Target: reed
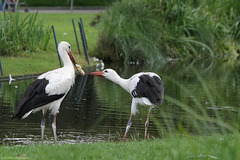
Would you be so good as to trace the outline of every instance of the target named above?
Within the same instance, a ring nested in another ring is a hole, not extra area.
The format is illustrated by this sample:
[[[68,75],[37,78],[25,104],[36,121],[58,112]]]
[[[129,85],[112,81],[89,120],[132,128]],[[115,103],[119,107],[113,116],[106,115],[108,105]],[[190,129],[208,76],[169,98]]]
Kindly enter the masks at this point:
[[[147,1],[141,0],[122,0],[114,3],[108,9],[102,16],[101,27],[97,44],[97,48],[98,56],[102,59],[110,61],[123,61],[128,62],[130,61],[150,63],[153,61],[164,62],[168,59],[178,58],[183,59],[212,59],[229,60],[236,61],[239,53],[240,20],[238,7],[240,4],[239,0],[233,0],[229,4],[227,0],[219,1],[195,1],[185,0],[181,1],[175,0],[151,0]]]

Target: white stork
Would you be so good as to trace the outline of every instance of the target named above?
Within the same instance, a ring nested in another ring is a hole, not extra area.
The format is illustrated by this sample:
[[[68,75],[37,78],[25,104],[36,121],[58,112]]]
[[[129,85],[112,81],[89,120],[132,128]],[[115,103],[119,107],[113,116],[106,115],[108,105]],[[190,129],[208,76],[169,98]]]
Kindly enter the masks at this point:
[[[113,69],[104,69],[106,70],[96,72],[86,73],[88,75],[98,76],[102,76],[112,81],[113,82],[118,84],[129,93],[131,94],[132,98],[131,110],[131,114],[126,128],[125,134],[122,141],[124,141],[125,138],[127,133],[131,126],[132,122],[132,117],[137,111],[137,106],[138,104],[142,105],[146,105],[150,107],[149,108],[146,122],[145,123],[145,135],[144,139],[146,139],[147,134],[147,130],[149,123],[149,115],[152,108],[153,107],[157,105],[161,105],[163,101],[164,91],[164,87],[163,83],[161,79],[157,74],[150,72],[144,72],[138,73],[134,75],[130,78],[128,79],[124,79],[119,76]]]
[[[71,50],[69,43],[63,41],[58,44],[58,51],[64,65],[64,67],[49,71],[37,77],[37,79],[29,85],[24,94],[19,104],[16,108],[15,113],[12,118],[13,119],[15,118],[22,119],[26,118],[29,114],[42,110],[43,116],[41,123],[41,139],[43,144],[43,140],[45,125],[45,119],[46,111],[49,109],[53,115],[52,129],[53,131],[55,143],[57,142],[56,129],[56,117],[61,103],[73,84],[75,80],[75,72],[74,68],[78,70],[83,74],[84,73],[80,66],[76,62],[72,55]]]

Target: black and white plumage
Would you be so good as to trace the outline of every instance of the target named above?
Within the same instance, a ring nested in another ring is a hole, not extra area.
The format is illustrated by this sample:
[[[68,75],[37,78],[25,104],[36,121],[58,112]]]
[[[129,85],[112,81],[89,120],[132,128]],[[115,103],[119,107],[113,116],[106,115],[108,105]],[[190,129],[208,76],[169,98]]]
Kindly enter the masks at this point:
[[[21,119],[26,118],[30,114],[42,110],[43,114],[43,118],[41,122],[41,126],[42,132],[41,131],[42,139],[43,143],[43,138],[45,126],[45,115],[47,110],[50,110],[54,117],[53,119],[52,126],[54,137],[55,142],[57,142],[56,129],[56,117],[61,103],[73,84],[75,80],[75,68],[84,73],[81,68],[76,62],[71,53],[71,47],[67,42],[63,41],[59,43],[58,48],[59,54],[63,62],[64,67],[47,72],[37,77],[37,79],[29,85],[24,94],[19,104],[16,108],[15,113],[12,118],[16,118]]]
[[[149,119],[149,114],[153,106],[160,105],[162,104],[164,95],[164,86],[162,81],[160,77],[156,74],[152,72],[144,72],[138,73],[134,75],[130,78],[128,79],[124,79],[119,76],[113,69],[104,69],[106,70],[88,73],[86,74],[96,76],[102,76],[112,81],[113,82],[118,84],[123,88],[129,93],[131,94],[132,98],[131,111],[131,115],[127,125],[125,134],[123,138],[123,142],[125,138],[127,133],[131,126],[132,122],[132,116],[136,114],[137,110],[137,106],[138,104],[142,105],[146,105],[150,107],[149,108],[147,119],[145,123],[145,138],[144,136],[145,140],[147,135],[147,130]]]

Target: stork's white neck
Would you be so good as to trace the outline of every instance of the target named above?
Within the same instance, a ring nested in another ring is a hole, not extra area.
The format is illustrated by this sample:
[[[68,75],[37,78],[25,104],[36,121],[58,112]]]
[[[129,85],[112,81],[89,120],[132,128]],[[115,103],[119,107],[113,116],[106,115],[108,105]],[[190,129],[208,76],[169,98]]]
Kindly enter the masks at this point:
[[[65,67],[69,67],[74,68],[69,56],[68,57],[68,53],[60,46],[58,50],[61,58],[63,62],[64,66]]]
[[[128,92],[130,92],[129,85],[129,79],[124,79],[120,77],[116,72],[113,76],[112,74],[111,77],[104,77],[112,81],[113,82],[118,84]]]

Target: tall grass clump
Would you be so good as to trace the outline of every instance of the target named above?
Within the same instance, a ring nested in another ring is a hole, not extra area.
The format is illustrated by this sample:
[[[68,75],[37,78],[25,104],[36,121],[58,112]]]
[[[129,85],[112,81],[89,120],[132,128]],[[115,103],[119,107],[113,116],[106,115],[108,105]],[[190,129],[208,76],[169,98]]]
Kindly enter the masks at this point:
[[[43,23],[42,21],[38,21],[37,18],[38,13],[30,14],[25,14],[17,12],[17,13],[4,12],[0,17],[0,55],[4,56],[8,56],[19,55],[23,53],[30,53],[35,51],[46,50],[46,48],[50,38],[50,28],[45,28],[43,27]]]
[[[110,61],[123,61],[127,62],[132,61],[142,62],[163,61],[163,62],[170,58],[187,59],[191,58],[206,59],[213,59],[217,58],[223,60],[229,59],[236,60],[240,51],[239,39],[240,35],[240,10],[239,12],[240,1],[234,0],[230,2],[226,0],[220,1],[198,1],[185,0],[181,1],[177,0],[122,0],[114,3],[109,8],[102,16],[101,23],[101,28],[97,45],[98,56],[102,59]]]

